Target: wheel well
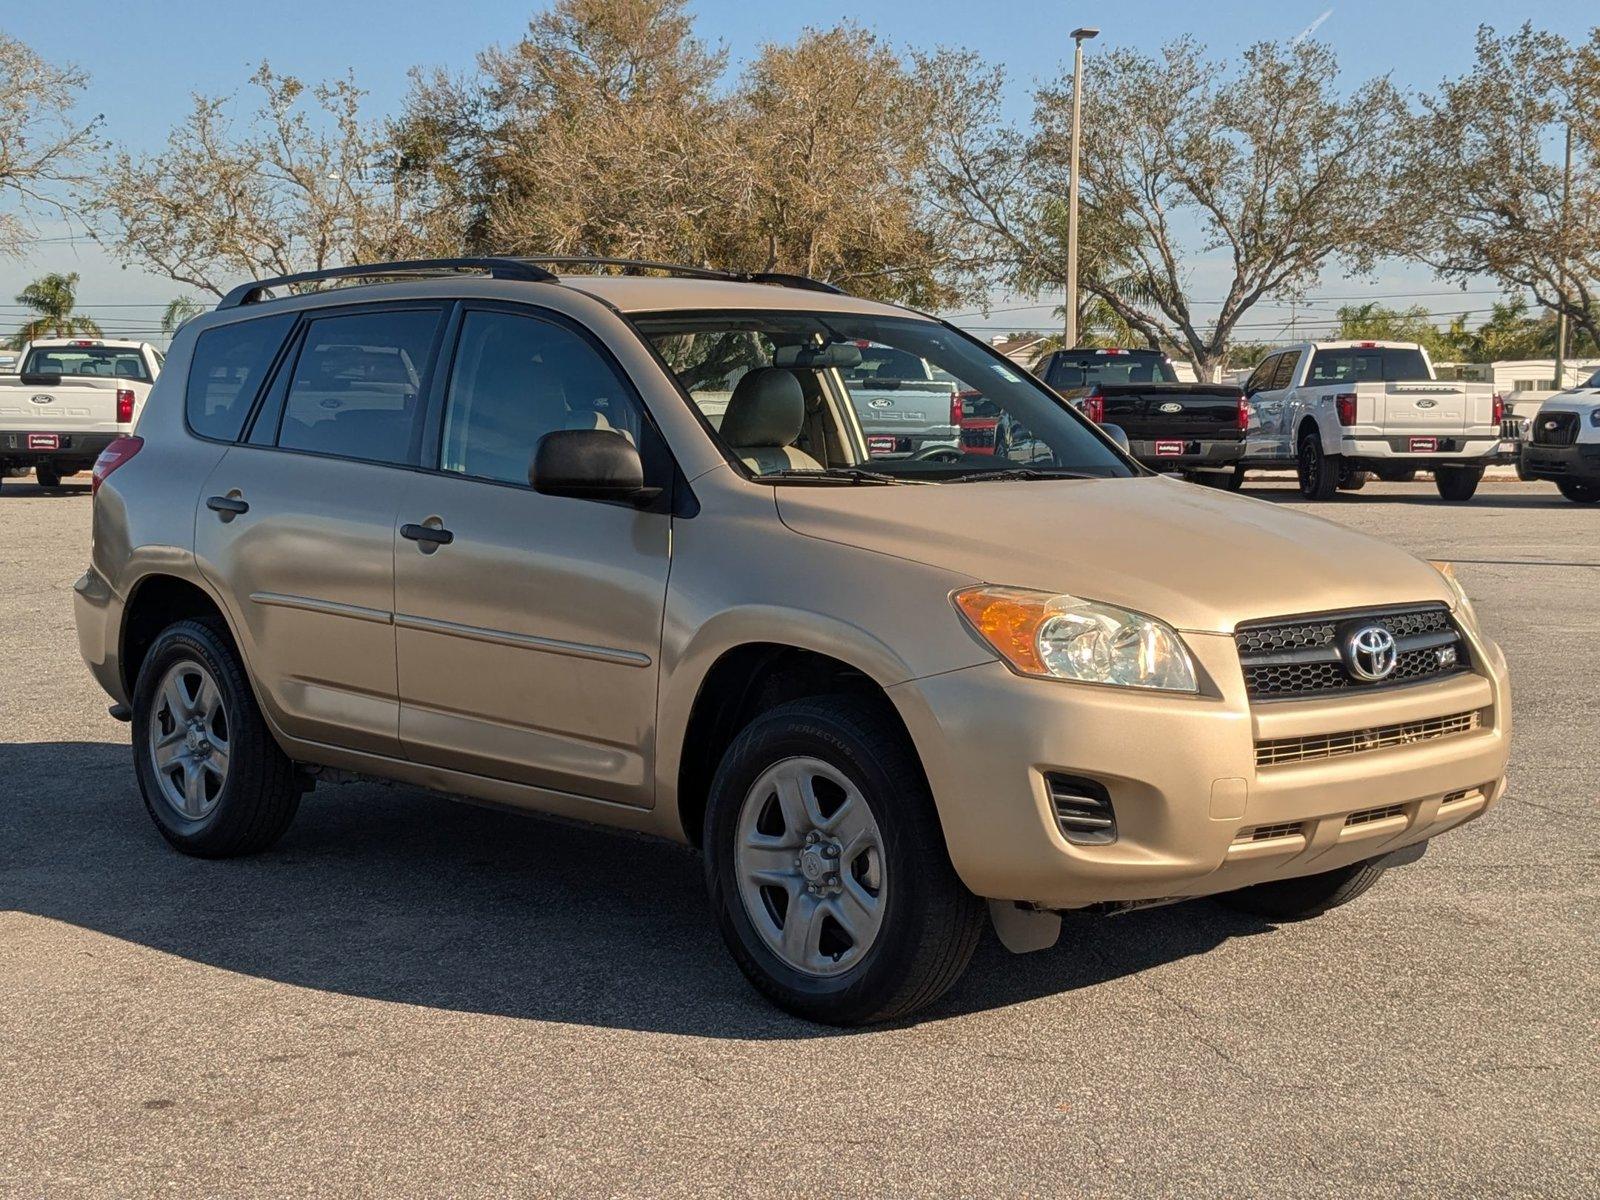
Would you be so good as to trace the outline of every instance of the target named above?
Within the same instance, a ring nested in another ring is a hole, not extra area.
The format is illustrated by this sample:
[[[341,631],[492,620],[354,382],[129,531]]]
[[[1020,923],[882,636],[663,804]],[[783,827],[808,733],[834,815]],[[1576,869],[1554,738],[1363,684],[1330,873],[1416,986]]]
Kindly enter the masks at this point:
[[[197,586],[176,576],[154,575],[141,580],[129,600],[124,618],[120,652],[121,668],[126,695],[131,696],[145,655],[162,630],[175,622],[186,619],[204,620],[216,625],[221,633],[231,642],[231,635],[222,613],[210,596]]]
[[[722,655],[702,680],[686,727],[678,781],[678,810],[684,831],[692,843],[699,846],[710,784],[727,748],[746,726],[762,713],[788,701],[810,696],[846,694],[861,696],[882,704],[904,730],[897,710],[879,684],[855,666],[823,654],[777,643],[753,643],[733,648]]]
[[[1308,415],[1302,418],[1296,430],[1296,446],[1303,439],[1308,429],[1316,433],[1320,439],[1321,434],[1320,429],[1314,417]]]

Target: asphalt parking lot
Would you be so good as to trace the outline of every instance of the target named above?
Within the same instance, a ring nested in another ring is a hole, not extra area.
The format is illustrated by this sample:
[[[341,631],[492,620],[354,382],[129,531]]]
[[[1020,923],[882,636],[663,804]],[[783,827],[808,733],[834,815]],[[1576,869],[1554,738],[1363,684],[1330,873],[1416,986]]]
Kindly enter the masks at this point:
[[[1262,1195],[1593,1196],[1600,1193],[1600,698],[1600,508],[1571,505],[1546,486],[1488,482],[1469,506],[1439,504],[1431,484],[1374,485],[1316,510],[1433,558],[1450,558],[1511,662],[1515,695],[1514,777],[1507,801],[1354,904],[1307,924],[1275,928],[1201,902],[1069,925],[1055,951],[1014,959],[989,939],[960,987],[917,1024],[848,1034],[801,1024],[761,1003],[722,950],[707,914],[696,857],[673,846],[459,805],[409,789],[361,785],[318,789],[279,848],[255,859],[204,863],[169,851],[140,807],[126,740],[77,657],[69,588],[88,557],[88,491],[52,496],[7,480],[0,514],[0,1195],[256,1195]],[[1266,485],[1251,494],[1297,504],[1288,486]]]

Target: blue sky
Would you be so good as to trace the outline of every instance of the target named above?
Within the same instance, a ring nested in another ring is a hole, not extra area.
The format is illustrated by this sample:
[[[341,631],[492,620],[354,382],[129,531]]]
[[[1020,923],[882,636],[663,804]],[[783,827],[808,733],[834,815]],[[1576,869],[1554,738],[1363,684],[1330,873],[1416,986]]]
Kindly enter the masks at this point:
[[[107,136],[136,149],[154,149],[188,108],[190,93],[233,93],[263,57],[280,69],[312,80],[353,70],[375,113],[397,106],[413,64],[466,68],[483,46],[515,40],[538,5],[510,0],[459,0],[452,4],[385,3],[378,0],[288,0],[250,5],[184,0],[148,5],[81,0],[65,9],[8,4],[0,26],[50,59],[75,61],[94,77],[83,107],[104,114]],[[780,5],[749,0],[700,0],[692,4],[701,36],[727,46],[734,70],[766,41],[787,39],[804,27],[853,19],[897,43],[917,46],[964,45],[1005,66],[1011,78],[1010,115],[1026,117],[1030,87],[1060,74],[1076,24],[1098,25],[1104,32],[1091,49],[1120,44],[1145,44],[1187,31],[1218,52],[1232,52],[1258,39],[1293,37],[1327,13],[1316,34],[1338,48],[1348,84],[1388,72],[1401,87],[1424,88],[1467,66],[1479,22],[1506,28],[1526,20],[1575,38],[1600,21],[1600,7],[1566,0],[1513,4],[1466,0],[1445,4],[1399,0],[1253,0],[1243,3],[973,3],[967,0],[882,0],[853,4],[792,0]],[[0,304],[45,270],[78,270],[84,302],[97,305],[163,302],[182,290],[168,282],[121,269],[91,245],[51,242],[38,245],[27,262],[0,264]],[[1319,293],[1334,296],[1447,291],[1416,270],[1394,266],[1370,281],[1326,277]],[[1048,308],[973,319],[980,324],[1038,324],[1047,319]],[[1419,298],[1431,307],[1487,307],[1489,296]]]

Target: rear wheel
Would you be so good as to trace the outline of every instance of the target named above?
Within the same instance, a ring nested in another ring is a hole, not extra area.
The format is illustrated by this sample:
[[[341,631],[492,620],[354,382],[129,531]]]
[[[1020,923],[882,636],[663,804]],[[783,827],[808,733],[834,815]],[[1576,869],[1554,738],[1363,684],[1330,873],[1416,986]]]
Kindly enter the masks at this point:
[[[61,476],[54,466],[41,464],[36,467],[35,472],[38,486],[47,489],[54,489],[61,487]]]
[[[1301,436],[1298,449],[1297,464],[1300,490],[1307,499],[1326,500],[1334,497],[1342,469],[1342,456],[1324,454],[1320,436],[1315,427],[1308,426]]]
[[[1436,488],[1443,499],[1448,501],[1459,502],[1470,500],[1475,493],[1483,475],[1483,467],[1439,467],[1434,471]]]
[[[705,825],[706,876],[715,914],[729,950],[753,985],[781,1007],[811,1020],[844,1026],[903,1017],[937,1000],[964,972],[983,928],[985,909],[954,874],[920,764],[898,724],[880,706],[856,697],[836,696],[788,702],[758,717],[730,746],[713,781]]]
[[[178,850],[201,857],[222,857],[252,853],[269,847],[282,835],[297,811],[301,790],[291,763],[277,745],[260,712],[238,658],[223,634],[211,624],[188,619],[171,625],[155,639],[141,666],[133,698],[132,734],[136,771],[146,808],[163,836]]]
[[[1308,919],[1350,902],[1371,888],[1382,875],[1386,868],[1381,858],[1361,862],[1319,874],[1264,883],[1217,895],[1215,899],[1224,906],[1271,920],[1283,922]]]
[[[1600,501],[1600,484],[1587,484],[1569,480],[1559,480],[1557,484],[1558,489],[1562,495],[1570,501],[1582,504],[1592,504]]]
[[[1415,479],[1417,472],[1415,468],[1395,467],[1377,467],[1374,472],[1381,481],[1392,483],[1398,483],[1411,482]]]

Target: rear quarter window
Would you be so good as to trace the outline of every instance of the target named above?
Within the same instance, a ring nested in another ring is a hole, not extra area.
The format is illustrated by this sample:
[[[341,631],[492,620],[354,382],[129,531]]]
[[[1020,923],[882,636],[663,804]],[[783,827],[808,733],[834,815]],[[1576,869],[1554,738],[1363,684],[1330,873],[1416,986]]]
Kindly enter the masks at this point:
[[[236,441],[264,378],[293,323],[293,315],[281,315],[239,322],[204,331],[198,336],[190,367],[186,392],[186,416],[190,429],[200,436],[223,441]]]

